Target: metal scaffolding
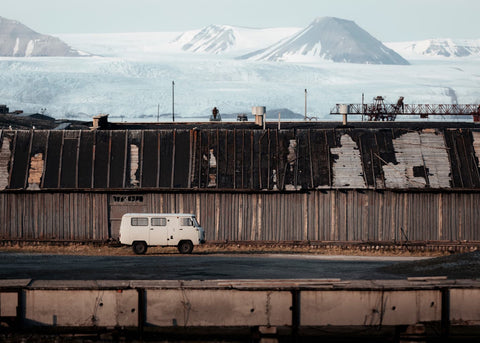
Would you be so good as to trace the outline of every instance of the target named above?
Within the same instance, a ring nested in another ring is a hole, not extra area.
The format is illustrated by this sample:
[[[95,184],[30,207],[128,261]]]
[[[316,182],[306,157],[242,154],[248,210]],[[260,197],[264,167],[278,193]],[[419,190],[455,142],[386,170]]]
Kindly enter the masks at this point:
[[[347,106],[349,115],[361,115],[369,121],[394,121],[400,115],[419,116],[422,118],[427,118],[432,115],[438,116],[473,116],[474,121],[480,122],[480,104],[403,104],[402,98],[395,104],[386,104],[383,97],[379,96],[374,99],[373,104],[348,104]],[[337,104],[331,109],[330,114],[343,114],[340,110],[341,104]]]

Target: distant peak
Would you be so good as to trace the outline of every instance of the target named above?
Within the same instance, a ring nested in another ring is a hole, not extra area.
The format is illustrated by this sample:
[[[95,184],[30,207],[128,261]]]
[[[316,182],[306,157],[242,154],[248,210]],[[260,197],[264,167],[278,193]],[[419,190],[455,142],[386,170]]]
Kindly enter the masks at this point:
[[[379,41],[352,21],[334,17],[316,17],[308,27],[290,37],[286,41],[281,41],[265,49],[242,56],[244,58],[260,60],[279,61],[303,61],[319,59],[328,60],[338,62],[376,64],[408,64],[408,62],[399,55],[386,47]]]
[[[76,56],[85,55],[72,48],[56,37],[41,34],[37,32],[17,21],[0,17],[0,32],[2,35],[2,39],[0,42],[0,56],[30,57],[31,56]]]
[[[342,23],[352,22],[352,21],[336,17],[333,17],[325,16],[323,17],[318,17],[313,20],[312,24],[325,23],[331,22]]]
[[[223,30],[230,30],[234,29],[234,27],[229,25],[219,24],[212,24],[205,27],[204,26],[204,30],[212,29]]]

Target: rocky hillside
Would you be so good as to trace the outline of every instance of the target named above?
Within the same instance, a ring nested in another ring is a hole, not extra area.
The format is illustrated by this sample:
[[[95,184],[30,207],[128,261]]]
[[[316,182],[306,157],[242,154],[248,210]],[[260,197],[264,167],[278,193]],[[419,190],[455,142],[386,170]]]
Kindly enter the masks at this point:
[[[24,57],[37,56],[80,56],[85,54],[73,49],[61,40],[55,37],[38,33],[19,22],[1,17],[0,18],[0,56]]]

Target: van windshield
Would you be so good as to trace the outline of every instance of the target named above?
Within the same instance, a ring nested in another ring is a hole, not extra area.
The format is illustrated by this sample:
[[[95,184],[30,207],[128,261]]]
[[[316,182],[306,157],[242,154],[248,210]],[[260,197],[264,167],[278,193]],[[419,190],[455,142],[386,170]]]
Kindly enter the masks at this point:
[[[195,217],[192,218],[193,224],[193,226],[198,227],[200,226]]]

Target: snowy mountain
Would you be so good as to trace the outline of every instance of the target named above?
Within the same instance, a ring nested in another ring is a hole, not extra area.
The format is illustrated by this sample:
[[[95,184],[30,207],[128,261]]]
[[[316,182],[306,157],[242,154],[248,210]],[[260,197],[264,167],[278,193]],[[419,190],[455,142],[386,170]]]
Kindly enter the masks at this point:
[[[41,56],[76,56],[85,55],[73,49],[59,39],[55,37],[47,35],[43,35],[36,32],[19,22],[0,17],[0,56],[13,56],[18,57]]]
[[[308,27],[289,38],[281,41],[265,49],[254,52],[240,57],[242,59],[264,60],[271,61],[288,61],[293,62],[316,61],[320,59],[329,60],[335,62],[339,62],[369,64],[386,64],[405,65],[410,63],[392,50],[388,48],[352,21],[331,17],[319,17],[312,22]]]
[[[431,57],[437,57],[450,58],[474,56],[480,56],[480,40],[440,39],[428,39],[428,40],[408,42],[398,42],[386,43],[387,46],[406,58],[413,59],[424,56]]]
[[[256,29],[232,27],[235,42],[225,51],[217,54],[199,49],[195,52],[182,50],[182,46],[191,41],[201,30],[187,32],[136,32],[97,34],[72,34],[56,35],[70,46],[81,51],[88,51],[95,55],[90,58],[62,57],[29,58],[19,57],[0,57],[0,103],[6,104],[10,109],[36,113],[43,109],[51,117],[87,120],[100,113],[109,113],[111,121],[155,121],[159,113],[160,121],[171,121],[172,99],[175,106],[175,118],[181,120],[208,120],[214,106],[218,108],[224,120],[235,120],[238,113],[247,114],[251,122],[251,106],[267,106],[267,121],[276,121],[280,111],[282,120],[302,120],[306,110],[308,118],[316,117],[321,120],[342,120],[337,116],[330,116],[330,109],[337,103],[360,103],[364,93],[366,103],[372,102],[374,97],[381,95],[390,103],[396,102],[399,96],[405,96],[405,104],[480,104],[480,57],[464,58],[439,58],[426,55],[408,66],[326,62],[321,56],[301,55],[284,55],[301,61],[310,58],[310,63],[278,63],[234,59],[234,57],[266,47],[282,39],[284,44],[302,29],[296,28]],[[317,36],[320,52],[328,45]],[[351,37],[346,34],[331,33],[331,37]],[[175,82],[175,98],[172,97],[172,81]],[[365,41],[360,34],[358,41]],[[332,31],[336,24],[331,22]]]
[[[259,29],[238,27],[226,25],[210,25],[200,30],[188,31],[183,33],[176,38],[172,43],[180,45],[182,50],[190,52],[215,54],[232,53],[243,53],[259,49],[272,44],[279,40],[289,36],[301,29],[297,28],[279,28]]]
[[[236,44],[236,36],[233,27],[227,26],[209,25],[211,26],[206,27],[192,37],[191,38],[189,33],[185,33],[178,37],[174,42],[182,42],[186,41],[181,48],[186,51],[199,52],[204,52],[218,54],[229,50]]]

